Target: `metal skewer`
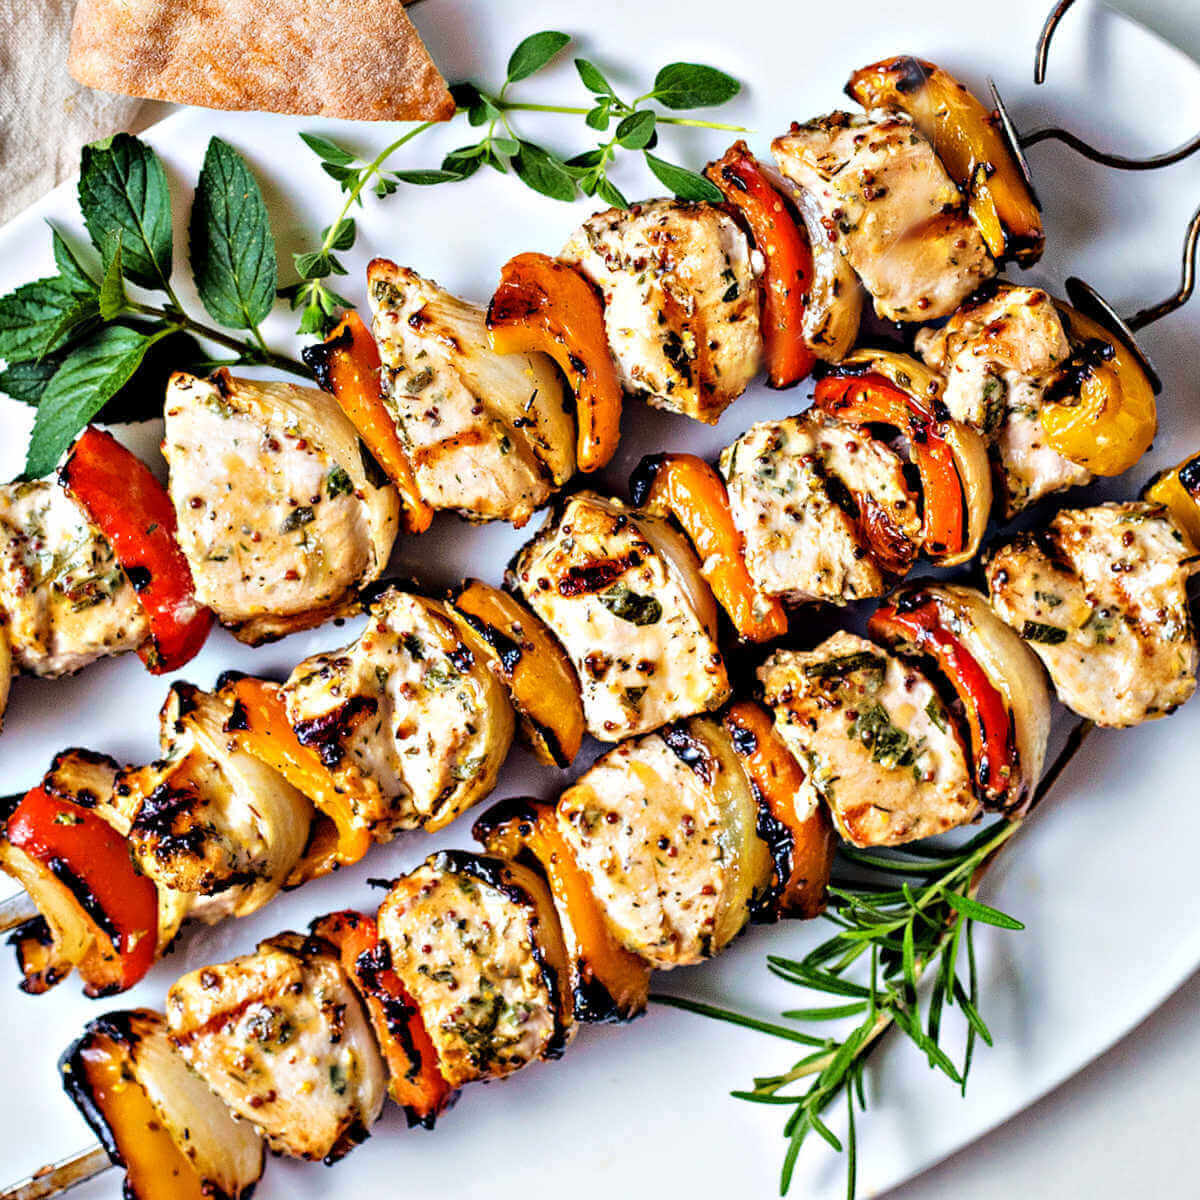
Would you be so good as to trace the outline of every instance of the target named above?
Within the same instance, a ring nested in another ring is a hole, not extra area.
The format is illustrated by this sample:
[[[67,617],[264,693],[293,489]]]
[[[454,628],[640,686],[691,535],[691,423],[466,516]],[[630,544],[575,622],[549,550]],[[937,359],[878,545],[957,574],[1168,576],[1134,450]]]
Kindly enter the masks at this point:
[[[94,1145],[77,1152],[55,1164],[41,1168],[32,1175],[9,1188],[0,1195],[0,1200],[47,1200],[93,1178],[108,1169],[113,1165],[106,1151],[100,1145]]]

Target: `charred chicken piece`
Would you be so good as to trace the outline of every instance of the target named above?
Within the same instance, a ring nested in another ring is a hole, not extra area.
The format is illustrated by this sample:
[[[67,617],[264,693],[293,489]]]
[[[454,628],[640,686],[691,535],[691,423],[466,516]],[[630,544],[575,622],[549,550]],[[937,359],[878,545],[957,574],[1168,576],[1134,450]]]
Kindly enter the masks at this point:
[[[504,686],[489,667],[490,648],[460,613],[444,603],[389,586],[369,605],[367,626],[356,642],[341,650],[314,656],[298,664],[282,689],[288,719],[301,743],[316,750],[375,840],[387,840],[404,828],[439,829],[490,791],[511,744],[515,715]]]
[[[138,649],[148,636],[148,624],[135,589],[108,540],[61,487],[50,478],[0,485],[0,599],[7,664],[0,662],[5,682],[14,670],[55,677],[77,671],[102,657]]]
[[[1126,727],[1169,714],[1193,695],[1200,656],[1187,602],[1187,582],[1197,567],[1196,552],[1162,505],[1133,502],[1062,511],[1043,529],[1020,535],[991,554],[985,569],[993,608],[1040,656],[1064,705],[1102,726]]]
[[[394,884],[377,915],[379,936],[389,949],[391,966],[416,1003],[436,1050],[440,1072],[452,1088],[475,1080],[499,1079],[534,1061],[560,1056],[573,1030],[566,952],[553,902],[543,881],[527,867],[461,851],[442,851]]]
[[[549,358],[540,354],[498,354],[490,348],[483,310],[457,298],[414,272],[377,258],[368,267],[368,291],[374,315],[373,326],[383,364],[381,384],[384,402],[409,458],[422,499],[434,509],[452,509],[476,520],[504,519],[520,527],[575,471],[575,430],[560,379]]]
[[[374,462],[364,453],[357,433],[331,395],[292,384],[251,382],[220,371],[206,380],[183,374],[173,375],[167,391],[163,451],[169,467],[169,490],[177,513],[179,541],[192,569],[197,595],[240,640],[255,644],[324,622],[351,605],[359,588],[377,578],[387,563],[398,527],[399,503],[395,490],[377,475]]]
[[[559,258],[579,269],[604,295],[607,337],[624,387],[656,406],[713,424],[732,400],[742,393],[760,367],[762,351],[757,273],[746,236],[730,216],[711,205],[659,200],[595,214],[569,239]]]
[[[774,713],[775,727],[825,801],[842,836],[856,846],[895,845],[940,833],[970,821],[979,810],[963,741],[938,691],[921,670],[868,640],[847,632],[838,632],[812,651],[781,650],[769,657],[758,672],[766,704]]]
[[[729,696],[729,683],[716,639],[716,606],[695,555],[680,533],[665,518],[643,513],[593,493],[583,492],[572,496],[513,560],[508,580],[560,640],[578,674],[589,733],[606,742],[651,730],[668,721],[718,707]]]
[[[189,1064],[236,1115],[258,1130],[272,1149],[303,1159],[335,1161],[364,1139],[381,1112],[386,1093],[386,1071],[361,1001],[341,967],[335,948],[320,939],[289,933],[261,942],[254,953],[185,974],[168,992],[166,1012],[171,1038]]]
[[[765,896],[772,877],[771,850],[758,834],[756,800],[726,730],[712,718],[696,717],[622,744],[602,756],[558,801],[558,828],[621,945],[657,970],[694,964],[719,953],[748,922],[756,902]]]
[[[878,109],[862,116],[839,111],[802,125],[794,123],[788,134],[775,140],[771,146],[782,173],[819,203],[826,234],[853,266],[883,319],[905,322],[927,321],[950,315],[959,304],[995,273],[996,267],[959,191],[929,142],[906,115]]]

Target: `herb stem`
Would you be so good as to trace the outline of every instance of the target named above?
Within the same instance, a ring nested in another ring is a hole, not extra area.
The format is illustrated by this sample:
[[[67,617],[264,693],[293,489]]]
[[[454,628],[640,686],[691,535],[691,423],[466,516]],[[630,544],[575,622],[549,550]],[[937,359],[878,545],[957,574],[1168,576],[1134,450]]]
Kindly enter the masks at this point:
[[[258,346],[253,345],[244,340],[194,320],[177,305],[161,308],[130,300],[127,306],[129,310],[167,322],[172,332],[186,331],[237,352],[241,361],[270,367],[311,381],[311,373],[298,361],[270,350],[265,344],[258,330],[253,330]]]
[[[521,111],[583,115],[591,111],[588,107],[554,105],[509,101],[497,97],[492,99],[492,103],[503,111]],[[722,131],[737,132],[751,132],[748,128],[738,125],[708,121],[699,119],[679,117],[657,114],[656,121],[660,124],[705,128]],[[643,99],[648,97],[642,97],[631,106],[631,110]]]

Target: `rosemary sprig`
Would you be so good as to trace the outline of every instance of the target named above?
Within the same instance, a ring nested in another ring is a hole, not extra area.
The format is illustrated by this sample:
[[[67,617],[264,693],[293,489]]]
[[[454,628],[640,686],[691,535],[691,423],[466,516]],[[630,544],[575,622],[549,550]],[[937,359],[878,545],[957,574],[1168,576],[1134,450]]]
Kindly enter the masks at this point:
[[[792,1108],[783,1128],[786,1145],[780,1179],[781,1195],[789,1190],[799,1152],[812,1132],[846,1155],[848,1200],[856,1194],[858,1152],[855,1112],[867,1109],[863,1075],[867,1057],[891,1029],[898,1028],[929,1061],[965,1094],[976,1045],[994,1041],[981,1013],[973,931],[979,922],[1013,932],[1024,928],[1020,921],[980,901],[977,894],[987,871],[1053,786],[1093,726],[1085,720],[1074,727],[1062,751],[1045,774],[1025,815],[990,824],[956,850],[922,847],[885,851],[840,849],[841,860],[855,872],[855,878],[831,885],[826,916],[839,930],[799,960],[769,954],[766,965],[773,975],[830,1001],[822,1005],[786,1010],[782,1018],[801,1025],[854,1018],[859,1022],[843,1037],[823,1036],[675,995],[653,994],[656,1002],[802,1044],[809,1050],[781,1074],[755,1077],[751,1088],[730,1093],[744,1101]],[[967,1024],[965,1045],[958,1063],[942,1046],[942,1019],[947,1006],[957,1006]],[[823,1115],[842,1096],[848,1108],[845,1143],[827,1126]],[[933,979],[924,996],[918,988],[926,977]]]
[[[533,190],[558,201],[571,201],[581,193],[623,208],[629,203],[610,176],[623,152],[641,153],[647,167],[673,194],[683,199],[721,202],[720,192],[703,175],[654,155],[658,126],[669,125],[746,132],[742,127],[672,113],[724,104],[738,93],[741,85],[726,73],[702,64],[670,63],[657,73],[652,88],[631,100],[621,98],[598,65],[583,58],[574,59],[579,78],[592,95],[590,105],[558,105],[524,101],[511,95],[511,88],[544,69],[572,41],[567,34],[548,29],[525,38],[510,55],[504,83],[497,91],[468,81],[451,88],[458,107],[456,116],[466,116],[468,127],[483,130],[478,140],[449,152],[437,169],[398,169],[387,166],[395,153],[434,124],[428,123],[411,128],[367,161],[328,138],[307,133],[300,136],[345,193],[343,205],[315,248],[292,256],[299,280],[279,292],[301,311],[301,333],[326,332],[347,302],[327,284],[330,277],[347,273],[336,253],[352,248],[358,232],[351,214],[368,191],[381,200],[395,193],[401,183],[425,186],[464,180],[484,166],[516,177]],[[567,159],[520,133],[512,114],[524,112],[582,116],[588,129],[607,134],[594,147]]]

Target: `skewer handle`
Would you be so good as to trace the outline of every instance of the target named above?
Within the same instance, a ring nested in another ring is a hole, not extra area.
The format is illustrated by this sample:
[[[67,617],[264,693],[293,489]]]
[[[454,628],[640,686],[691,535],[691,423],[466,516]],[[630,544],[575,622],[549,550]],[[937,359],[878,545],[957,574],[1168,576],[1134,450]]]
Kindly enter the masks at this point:
[[[37,916],[38,910],[27,893],[22,890],[0,903],[0,933],[7,931],[21,925]]]
[[[0,1194],[0,1200],[41,1200],[58,1195],[100,1174],[112,1165],[106,1151],[98,1145],[92,1145],[54,1164],[42,1168],[26,1179],[15,1184]]]

